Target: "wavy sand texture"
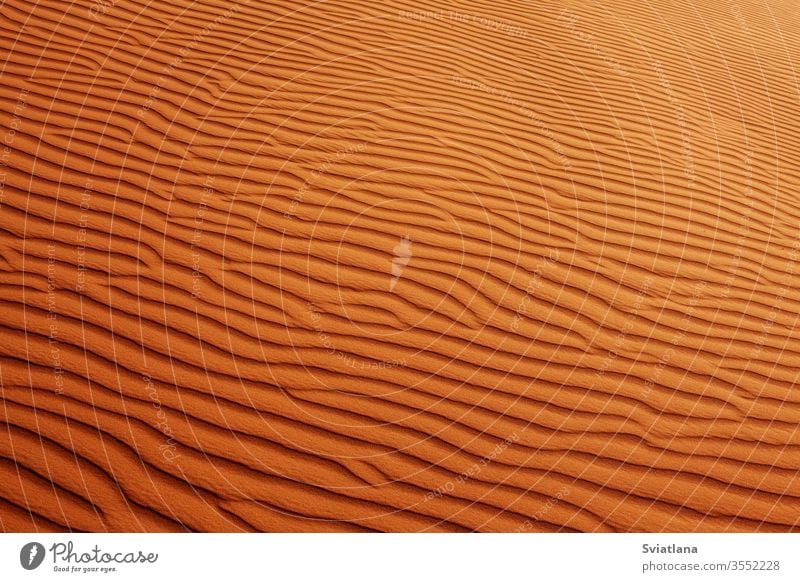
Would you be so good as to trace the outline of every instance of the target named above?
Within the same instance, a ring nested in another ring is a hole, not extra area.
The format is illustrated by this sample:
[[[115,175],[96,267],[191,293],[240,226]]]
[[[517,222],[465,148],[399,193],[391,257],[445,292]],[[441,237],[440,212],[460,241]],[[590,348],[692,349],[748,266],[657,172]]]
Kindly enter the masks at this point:
[[[415,2],[224,0],[5,0],[2,4],[0,254],[0,382],[0,531],[101,531],[790,531],[800,525],[800,327],[800,218],[799,13],[793,2],[779,0],[558,2],[494,1]]]

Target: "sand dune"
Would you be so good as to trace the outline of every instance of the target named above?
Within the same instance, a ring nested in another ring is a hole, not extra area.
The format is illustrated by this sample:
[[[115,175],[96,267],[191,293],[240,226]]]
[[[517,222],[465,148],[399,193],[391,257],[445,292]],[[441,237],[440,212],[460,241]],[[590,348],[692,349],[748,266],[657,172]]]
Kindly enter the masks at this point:
[[[7,0],[2,7],[0,250],[0,383],[0,531],[794,531],[800,524],[800,327],[800,239],[798,9],[786,1],[573,2],[455,1],[446,4],[333,0],[311,4],[283,1]]]

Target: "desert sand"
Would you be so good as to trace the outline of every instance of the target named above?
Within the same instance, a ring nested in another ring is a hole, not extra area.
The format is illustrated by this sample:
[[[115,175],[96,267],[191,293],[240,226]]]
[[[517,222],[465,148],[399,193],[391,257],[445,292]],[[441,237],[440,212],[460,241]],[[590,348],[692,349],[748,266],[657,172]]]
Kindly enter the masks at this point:
[[[800,265],[800,32],[800,13],[790,0],[550,2],[460,0],[450,2],[280,1],[6,0],[2,6],[0,97],[0,423],[0,531],[331,531],[458,532],[793,531],[800,525]]]

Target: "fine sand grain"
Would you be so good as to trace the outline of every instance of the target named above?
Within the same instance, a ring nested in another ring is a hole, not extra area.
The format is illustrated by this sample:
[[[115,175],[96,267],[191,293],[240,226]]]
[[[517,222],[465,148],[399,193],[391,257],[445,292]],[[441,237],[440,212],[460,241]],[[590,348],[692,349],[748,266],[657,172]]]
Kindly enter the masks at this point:
[[[800,525],[800,228],[800,13],[790,0],[557,2],[460,0],[444,3],[338,0],[311,3],[265,0],[5,0],[0,7],[0,384],[0,531],[792,531]]]

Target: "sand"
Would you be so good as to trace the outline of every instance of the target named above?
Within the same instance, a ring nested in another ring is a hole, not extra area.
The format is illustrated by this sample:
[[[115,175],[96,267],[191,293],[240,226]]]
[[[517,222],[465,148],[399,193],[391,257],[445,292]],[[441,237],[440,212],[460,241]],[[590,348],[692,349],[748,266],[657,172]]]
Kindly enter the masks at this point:
[[[453,2],[276,1],[6,0],[2,9],[0,100],[0,386],[0,531],[584,531],[793,531],[800,525],[800,327],[800,221],[798,138],[800,12],[788,1]]]

